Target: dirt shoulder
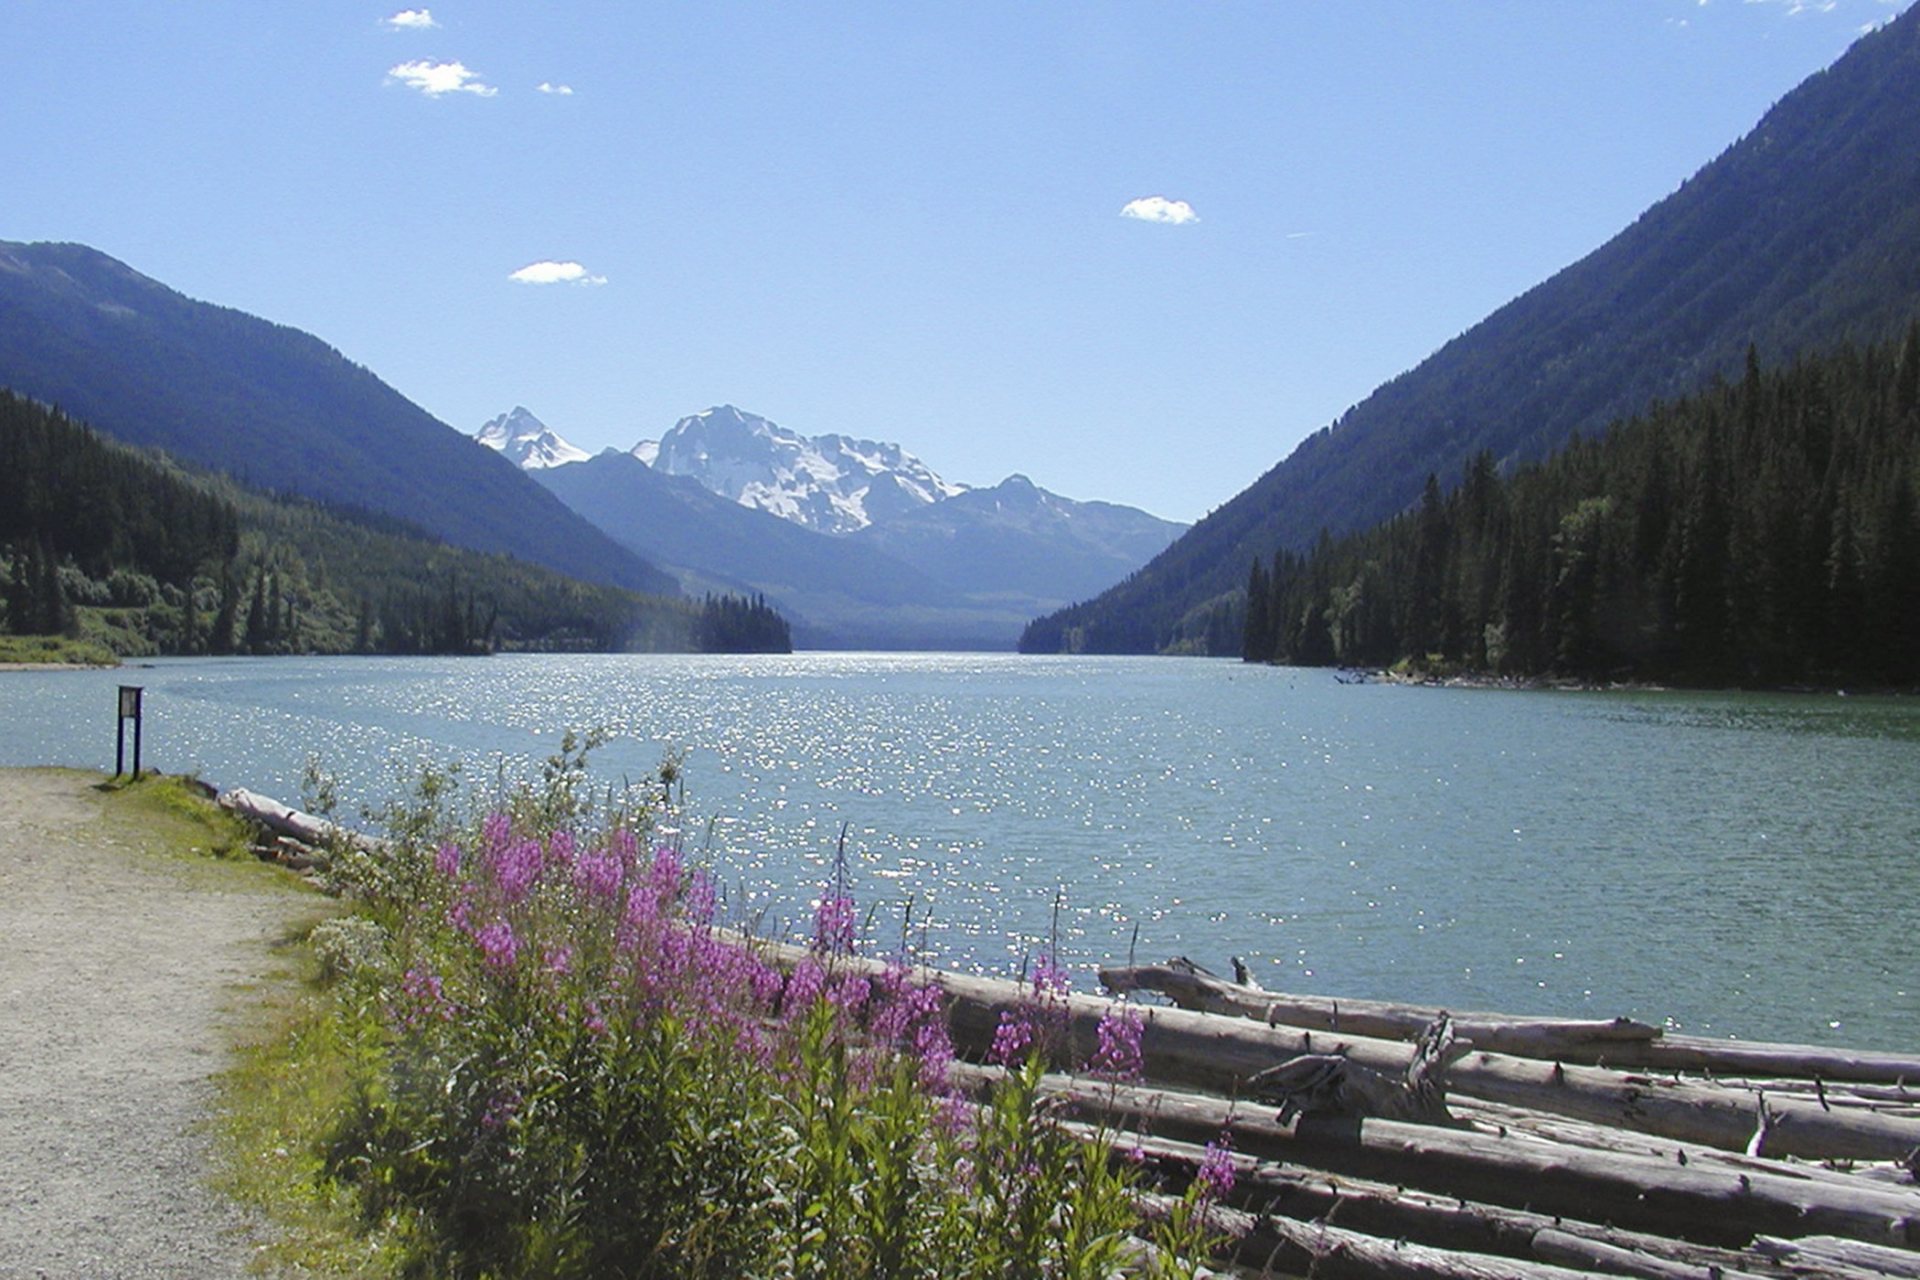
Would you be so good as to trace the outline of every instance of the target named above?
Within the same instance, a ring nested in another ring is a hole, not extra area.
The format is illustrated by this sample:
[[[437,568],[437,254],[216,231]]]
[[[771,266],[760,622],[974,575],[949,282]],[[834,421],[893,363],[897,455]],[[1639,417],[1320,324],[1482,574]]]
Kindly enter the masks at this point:
[[[253,1229],[240,1209],[208,1187],[213,1140],[208,1124],[215,1074],[223,1068],[242,989],[280,968],[272,952],[295,920],[311,912],[313,900],[240,867],[190,856],[193,825],[137,798],[105,795],[92,775],[60,770],[0,770],[0,1159],[0,1278],[244,1276],[256,1250]]]

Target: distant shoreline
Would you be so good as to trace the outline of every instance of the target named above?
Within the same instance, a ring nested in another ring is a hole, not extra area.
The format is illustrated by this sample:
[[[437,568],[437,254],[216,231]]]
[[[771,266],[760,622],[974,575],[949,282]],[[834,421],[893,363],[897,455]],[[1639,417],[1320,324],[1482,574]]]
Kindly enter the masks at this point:
[[[79,671],[116,669],[123,664],[118,662],[110,663],[50,662],[0,662],[0,672],[13,671]]]

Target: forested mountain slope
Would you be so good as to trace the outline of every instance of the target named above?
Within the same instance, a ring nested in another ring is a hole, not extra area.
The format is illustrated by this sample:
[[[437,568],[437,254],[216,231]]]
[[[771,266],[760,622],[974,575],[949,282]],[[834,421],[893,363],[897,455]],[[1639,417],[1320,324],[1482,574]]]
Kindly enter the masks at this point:
[[[1372,529],[1252,566],[1242,648],[1247,659],[1305,665],[1412,666],[1531,676],[1737,684],[1913,685],[1920,644],[1920,323],[1898,347],[1850,347],[1771,372],[1752,361],[1741,378],[1622,423],[1601,439],[1575,439],[1549,459],[1502,479],[1485,453],[1473,460],[1451,495],[1430,481],[1417,508]]]
[[[1739,373],[1749,344],[1768,365],[1844,342],[1894,339],[1920,305],[1920,7],[1915,7],[1781,99],[1753,131],[1602,247],[1509,304],[1364,400],[1207,518],[1142,570],[1095,599],[1035,621],[1022,642],[1028,651],[1136,652],[1237,645],[1237,633],[1209,627],[1209,601],[1242,588],[1251,560],[1308,546],[1324,527],[1337,533],[1367,527],[1417,501],[1427,475],[1458,476],[1467,460],[1485,450],[1501,465],[1539,457],[1571,436]]]
[[[456,545],[522,557],[577,577],[641,591],[675,593],[676,582],[581,519],[503,458],[481,449],[317,338],[237,311],[192,300],[85,245],[0,243],[0,386],[53,405],[111,436],[235,475],[254,485],[399,516]]]
[[[67,635],[125,655],[329,652],[483,652],[498,648],[640,650],[736,647],[740,623],[765,624],[742,600],[694,602],[579,581],[519,559],[448,545],[392,517],[325,507],[311,500],[270,496],[95,433],[47,407],[0,390],[0,635]]]

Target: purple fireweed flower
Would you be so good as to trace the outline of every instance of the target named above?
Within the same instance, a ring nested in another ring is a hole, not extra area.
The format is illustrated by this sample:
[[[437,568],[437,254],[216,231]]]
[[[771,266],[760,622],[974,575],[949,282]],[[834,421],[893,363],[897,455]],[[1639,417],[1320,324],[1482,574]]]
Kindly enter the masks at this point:
[[[608,848],[588,851],[577,856],[572,863],[571,872],[575,886],[591,900],[610,902],[617,897],[624,875],[624,868],[620,857],[615,850]]]
[[[1196,1176],[1199,1198],[1204,1202],[1217,1202],[1230,1193],[1235,1183],[1235,1169],[1232,1158],[1231,1135],[1223,1132],[1219,1139],[1207,1144],[1202,1162]]]
[[[505,847],[511,836],[511,820],[505,813],[495,812],[484,819],[482,827],[482,850],[484,857],[490,860],[498,855]]]
[[[825,971],[815,962],[809,960],[799,963],[787,978],[782,1006],[783,1014],[792,1019],[803,1019],[822,995],[826,979]]]
[[[638,842],[633,832],[629,828],[622,827],[615,830],[609,837],[609,849],[625,871],[630,871],[638,865],[639,859]]]
[[[436,871],[441,877],[450,880],[456,879],[460,870],[462,859],[462,852],[456,844],[448,842],[441,844],[436,852],[434,863]]]
[[[544,856],[537,840],[521,839],[510,842],[493,855],[492,869],[496,885],[503,900],[510,904],[522,902],[538,879],[543,868]]]
[[[856,1018],[867,1005],[871,991],[869,981],[862,977],[849,975],[831,984],[827,992],[827,997],[845,1019]]]
[[[571,868],[577,852],[577,846],[574,834],[570,831],[563,829],[550,834],[547,844],[547,857],[553,864],[565,868]]]
[[[1053,953],[1049,951],[1037,958],[1033,978],[1033,996],[1044,1003],[1067,995],[1070,987],[1070,976],[1065,967],[1061,966]]]
[[[684,910],[685,917],[694,924],[705,926],[713,923],[717,905],[717,892],[711,876],[703,869],[696,869],[688,877]]]
[[[1005,1067],[1012,1067],[1023,1061],[1034,1040],[1034,1027],[1024,1011],[1004,1010],[1001,1014],[991,1045],[988,1056],[990,1062]]]
[[[669,846],[658,846],[654,851],[651,872],[651,880],[657,904],[663,909],[677,898],[681,888],[683,861],[679,851]]]
[[[933,1016],[920,1022],[914,1033],[911,1048],[919,1063],[918,1075],[921,1086],[927,1091],[945,1097],[950,1091],[949,1071],[955,1057],[952,1041],[944,1017],[939,1014],[937,1010]]]
[[[497,920],[480,929],[475,938],[488,966],[497,969],[511,967],[518,955],[518,943],[511,924],[504,920]]]
[[[833,955],[849,955],[853,953],[856,916],[853,900],[849,897],[826,894],[821,899],[816,910],[814,935],[812,946],[817,953]]]
[[[748,981],[753,999],[760,1007],[772,1008],[778,1001],[785,985],[785,979],[781,971],[751,955],[746,955],[745,960]]]
[[[570,945],[563,944],[547,948],[543,955],[543,966],[548,972],[563,975],[571,972],[573,964],[573,949]]]
[[[1144,1027],[1143,1015],[1137,1008],[1124,1004],[1113,1004],[1098,1023],[1096,1050],[1088,1066],[1089,1073],[1098,1078],[1124,1083],[1139,1081],[1143,1067],[1141,1040]]]
[[[589,999],[585,1005],[584,1027],[591,1035],[598,1037],[606,1034],[607,1026],[602,1009],[597,999]]]

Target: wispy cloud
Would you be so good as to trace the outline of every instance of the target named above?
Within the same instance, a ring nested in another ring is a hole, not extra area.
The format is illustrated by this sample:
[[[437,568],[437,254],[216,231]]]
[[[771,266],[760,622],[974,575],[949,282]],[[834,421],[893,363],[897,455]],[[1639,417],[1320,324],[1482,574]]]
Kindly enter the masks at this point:
[[[543,82],[537,86],[538,91],[543,94],[558,96],[573,96],[575,91],[570,85]]]
[[[383,24],[394,30],[424,30],[437,28],[439,24],[434,20],[428,8],[402,10],[382,20]]]
[[[1164,224],[1183,225],[1199,221],[1199,217],[1190,204],[1183,200],[1171,200],[1157,195],[1130,200],[1121,210],[1121,216],[1134,219]]]
[[[395,65],[387,72],[389,80],[418,90],[431,98],[453,92],[469,93],[483,97],[496,96],[497,89],[482,82],[476,73],[459,62],[435,63],[425,60],[418,60]]]
[[[532,263],[511,273],[507,279],[519,283],[533,285],[568,284],[594,286],[607,284],[606,277],[589,273],[585,267],[577,262],[544,260]]]

